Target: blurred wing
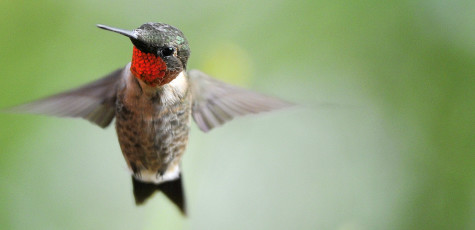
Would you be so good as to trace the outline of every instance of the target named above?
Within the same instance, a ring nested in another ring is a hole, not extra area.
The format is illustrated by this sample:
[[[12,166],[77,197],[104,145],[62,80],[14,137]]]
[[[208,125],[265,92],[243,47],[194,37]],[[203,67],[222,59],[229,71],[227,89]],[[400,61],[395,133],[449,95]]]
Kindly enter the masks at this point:
[[[235,117],[269,111],[286,107],[291,106],[292,104],[278,99],[267,96],[244,89],[230,85],[212,78],[204,73],[197,70],[192,70],[188,72],[190,80],[193,100],[192,109],[192,114],[195,121],[202,131],[206,132],[225,123]]]
[[[120,82],[122,69],[119,69],[96,81],[66,92],[61,93],[42,99],[7,109],[5,112],[43,114],[64,117],[80,117],[88,120],[98,125],[103,128],[107,127],[111,122],[115,115],[115,103],[117,90]]]

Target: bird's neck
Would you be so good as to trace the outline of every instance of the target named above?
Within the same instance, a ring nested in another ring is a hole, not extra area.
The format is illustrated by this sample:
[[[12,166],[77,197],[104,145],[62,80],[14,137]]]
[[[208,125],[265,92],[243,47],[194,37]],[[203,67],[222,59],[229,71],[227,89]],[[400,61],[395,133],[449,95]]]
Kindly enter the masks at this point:
[[[167,69],[166,63],[162,59],[161,57],[155,55],[155,54],[143,52],[134,46],[133,51],[132,60],[130,70],[134,75],[136,77],[152,87],[159,86],[166,84],[173,80],[177,76],[171,76],[175,73],[170,73]]]

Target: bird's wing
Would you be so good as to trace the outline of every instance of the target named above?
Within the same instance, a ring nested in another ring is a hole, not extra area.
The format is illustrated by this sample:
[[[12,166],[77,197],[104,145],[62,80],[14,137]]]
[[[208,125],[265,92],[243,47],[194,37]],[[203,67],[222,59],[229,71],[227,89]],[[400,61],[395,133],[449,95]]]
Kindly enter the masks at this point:
[[[63,117],[80,117],[88,120],[98,125],[103,128],[107,127],[111,122],[115,115],[115,107],[116,95],[121,79],[122,68],[121,68],[98,80],[77,88],[28,103],[20,105],[4,110],[5,112],[42,114]]]
[[[190,81],[193,100],[192,107],[192,115],[195,121],[202,131],[207,132],[212,129],[221,125],[235,117],[269,111],[290,106],[293,104],[281,100],[244,89],[230,85],[215,79],[198,70],[192,70],[188,72]]]

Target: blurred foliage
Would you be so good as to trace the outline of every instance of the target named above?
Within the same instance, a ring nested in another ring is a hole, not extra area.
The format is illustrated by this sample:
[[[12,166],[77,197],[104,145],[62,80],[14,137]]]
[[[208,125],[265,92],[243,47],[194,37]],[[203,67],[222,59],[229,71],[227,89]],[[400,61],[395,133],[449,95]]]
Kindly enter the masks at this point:
[[[113,128],[102,130],[82,120],[51,118],[39,116],[0,114],[0,229],[342,229],[475,229],[475,25],[475,1],[260,1],[91,1],[22,1],[2,0],[0,4],[0,86],[0,107],[6,107],[65,90],[95,79],[127,63],[131,56],[131,44],[126,38],[94,28],[99,23],[131,30],[148,21],[166,22],[180,28],[188,38],[192,51],[189,68],[198,68],[220,79],[303,104],[300,108],[236,120],[206,135],[194,129],[183,164],[190,216],[185,218],[159,193],[143,207],[134,207],[129,175],[119,149]]]

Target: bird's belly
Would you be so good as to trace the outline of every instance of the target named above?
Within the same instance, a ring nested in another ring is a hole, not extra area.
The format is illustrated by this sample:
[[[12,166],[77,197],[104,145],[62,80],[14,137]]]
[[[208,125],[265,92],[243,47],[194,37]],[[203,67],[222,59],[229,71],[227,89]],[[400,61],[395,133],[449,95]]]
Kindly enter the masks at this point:
[[[179,165],[181,157],[186,147],[188,139],[190,118],[190,110],[188,106],[178,104],[171,106],[162,106],[152,110],[140,108],[135,110],[125,106],[119,107],[116,112],[116,128],[121,148],[126,161],[133,174],[136,179],[146,182],[160,183],[166,181],[176,179],[179,175]]]

